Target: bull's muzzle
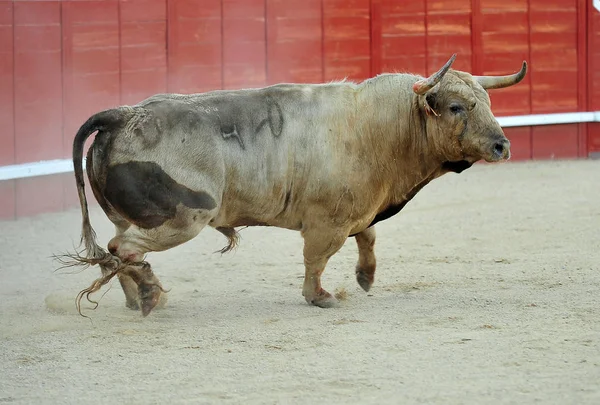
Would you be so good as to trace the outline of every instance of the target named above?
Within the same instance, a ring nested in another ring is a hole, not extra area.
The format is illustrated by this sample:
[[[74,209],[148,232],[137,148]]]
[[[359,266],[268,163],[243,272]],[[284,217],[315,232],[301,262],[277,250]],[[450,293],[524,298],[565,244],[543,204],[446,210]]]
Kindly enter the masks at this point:
[[[492,147],[491,153],[492,161],[496,161],[505,160],[510,158],[510,141],[503,137],[493,142]]]

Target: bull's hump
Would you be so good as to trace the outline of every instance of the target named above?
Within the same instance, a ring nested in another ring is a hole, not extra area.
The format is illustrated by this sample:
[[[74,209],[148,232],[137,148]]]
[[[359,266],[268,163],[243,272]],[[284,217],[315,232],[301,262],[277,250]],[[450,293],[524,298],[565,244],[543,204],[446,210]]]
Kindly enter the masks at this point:
[[[216,208],[216,201],[206,192],[192,190],[185,186],[178,183],[157,164],[153,162],[129,162],[108,167],[104,194],[105,198],[112,204],[115,209],[139,227],[148,229],[158,227],[168,220],[175,218],[177,214],[177,206],[181,204],[191,209],[210,210]]]

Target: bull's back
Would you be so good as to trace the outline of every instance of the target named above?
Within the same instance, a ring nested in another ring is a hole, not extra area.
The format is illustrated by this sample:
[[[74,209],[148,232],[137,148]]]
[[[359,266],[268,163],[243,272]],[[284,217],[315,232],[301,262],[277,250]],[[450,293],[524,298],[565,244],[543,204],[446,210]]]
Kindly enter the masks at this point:
[[[110,166],[120,165],[121,175],[131,169],[134,161],[145,166],[136,168],[136,182],[151,184],[151,177],[162,178],[164,191],[175,190],[181,195],[179,186],[184,187],[191,193],[205,193],[213,199],[220,210],[214,225],[233,226],[263,223],[293,228],[297,227],[303,203],[322,191],[325,183],[335,171],[335,152],[341,141],[340,118],[347,103],[345,89],[300,85],[282,85],[261,89],[234,91],[220,91],[196,95],[156,95],[133,107],[138,111],[125,128],[116,135],[112,145]],[[114,192],[110,198],[115,199],[121,192]],[[199,204],[203,197],[199,199],[191,204]]]

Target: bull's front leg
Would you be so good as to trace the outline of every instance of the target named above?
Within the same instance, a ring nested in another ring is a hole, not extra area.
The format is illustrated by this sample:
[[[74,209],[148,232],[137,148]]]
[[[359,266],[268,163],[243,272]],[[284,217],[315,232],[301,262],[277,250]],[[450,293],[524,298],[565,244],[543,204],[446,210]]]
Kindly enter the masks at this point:
[[[374,248],[376,237],[375,227],[370,227],[359,233],[355,237],[357,243],[359,256],[355,271],[358,284],[366,291],[369,291],[374,281],[374,276],[376,268],[376,258],[374,252]]]
[[[313,228],[303,232],[302,235],[304,239],[304,253],[305,275],[302,293],[308,303],[323,308],[333,307],[337,302],[335,298],[321,286],[321,276],[330,257],[334,255],[343,245],[347,237],[347,232],[337,230]]]

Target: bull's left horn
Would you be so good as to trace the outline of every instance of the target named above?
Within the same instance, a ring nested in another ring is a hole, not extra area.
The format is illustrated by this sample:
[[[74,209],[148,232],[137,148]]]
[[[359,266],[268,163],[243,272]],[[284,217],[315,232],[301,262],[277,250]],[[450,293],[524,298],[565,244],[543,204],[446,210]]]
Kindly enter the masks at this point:
[[[502,76],[472,76],[484,89],[495,89],[507,87],[511,86],[518,83],[525,77],[527,70],[527,64],[524,60],[520,71],[516,73],[510,75]]]
[[[452,64],[456,58],[456,54],[453,54],[452,56],[441,69],[427,78],[416,82],[413,86],[413,91],[417,94],[421,95],[424,94],[436,85],[440,81],[450,68]]]

